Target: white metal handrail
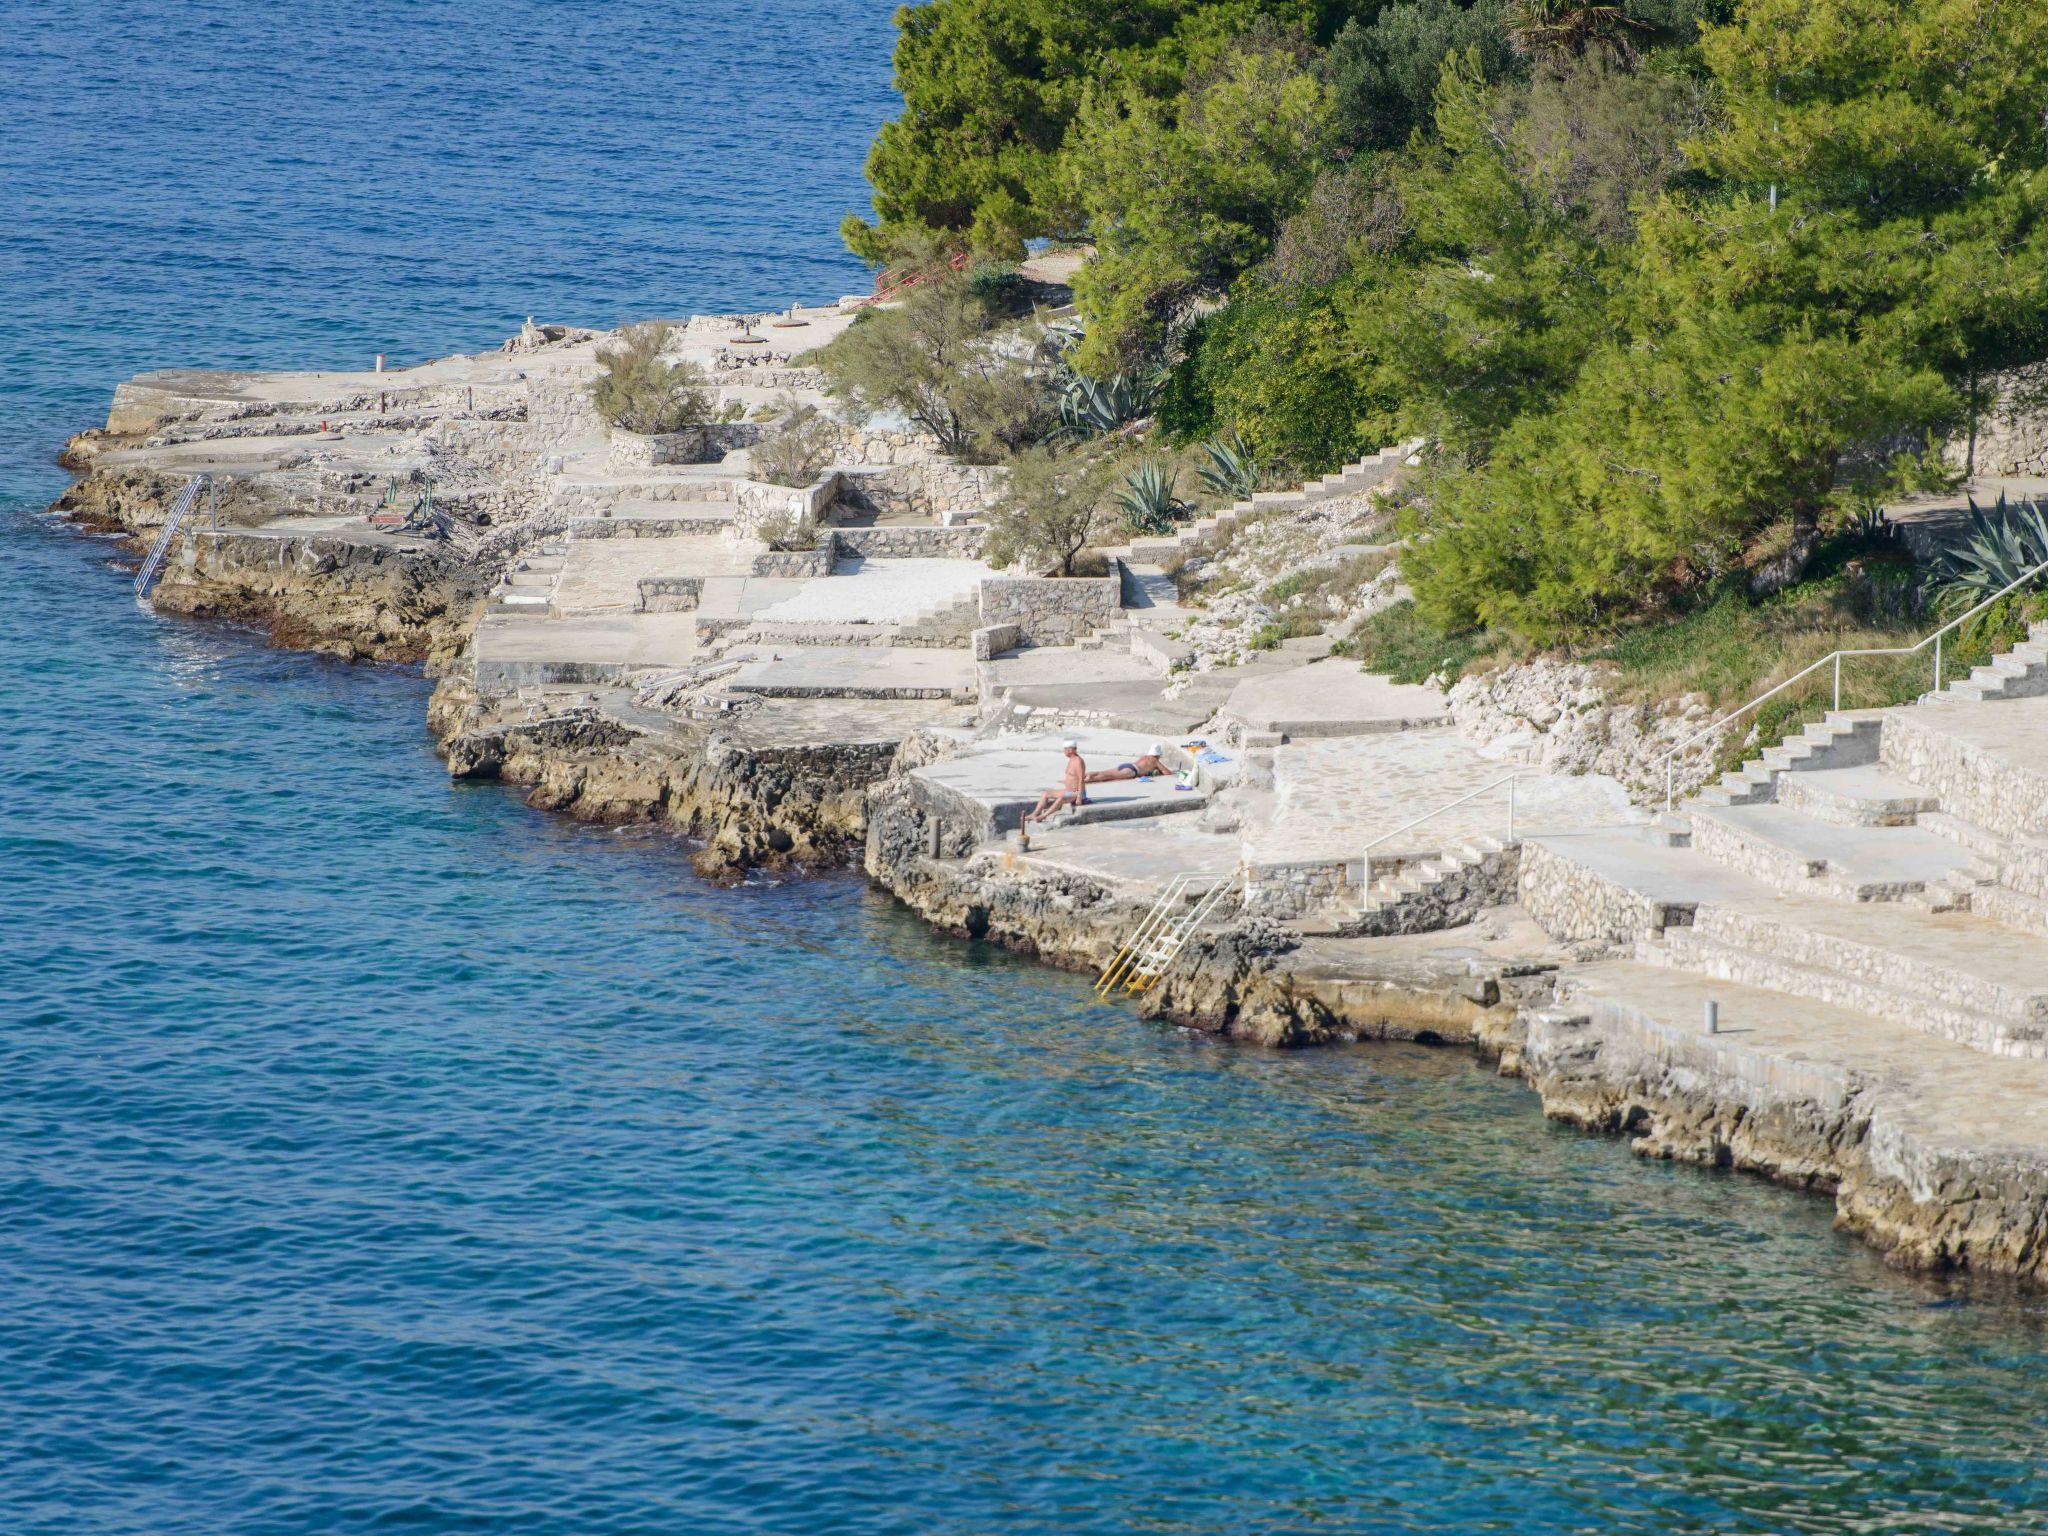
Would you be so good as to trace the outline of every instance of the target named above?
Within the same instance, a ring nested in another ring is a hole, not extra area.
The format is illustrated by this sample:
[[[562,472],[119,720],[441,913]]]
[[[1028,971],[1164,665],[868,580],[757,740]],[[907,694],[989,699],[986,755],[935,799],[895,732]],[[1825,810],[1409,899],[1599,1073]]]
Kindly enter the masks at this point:
[[[1511,843],[1514,838],[1515,800],[1515,785],[1522,773],[1516,772],[1491,781],[1400,826],[1380,835],[1366,845],[1363,855],[1361,879],[1361,903],[1365,910],[1370,910],[1372,882],[1372,849],[1438,816],[1505,785],[1507,789],[1507,838]]]
[[[1675,797],[1675,768],[1678,755],[1739,719],[1818,670],[1833,665],[1833,709],[1841,709],[1841,662],[1849,658],[1916,654],[1930,645],[1934,646],[1934,690],[1942,688],[1943,637],[2048,570],[2046,560],[1911,646],[1838,650],[1823,657],[1777,685],[1674,745],[1662,756],[1666,770],[1666,811],[1672,809]]]

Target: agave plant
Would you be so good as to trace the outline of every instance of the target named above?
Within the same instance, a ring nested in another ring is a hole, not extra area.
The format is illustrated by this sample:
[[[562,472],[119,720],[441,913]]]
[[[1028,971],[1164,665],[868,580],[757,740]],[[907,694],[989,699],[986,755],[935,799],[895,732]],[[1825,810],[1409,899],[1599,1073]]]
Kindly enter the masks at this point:
[[[1075,441],[1103,436],[1152,413],[1160,389],[1156,378],[1122,372],[1105,381],[1068,370],[1058,383],[1058,435]]]
[[[1196,470],[1199,480],[1213,492],[1231,501],[1248,500],[1259,488],[1263,471],[1250,446],[1234,428],[1227,438],[1212,439],[1200,445],[1207,462]]]
[[[1989,513],[1970,501],[1966,535],[1943,551],[1934,564],[1932,579],[1938,605],[1946,612],[1975,606],[2048,562],[2048,504],[2036,499],[2009,505],[2003,494]]]
[[[1124,476],[1124,488],[1112,498],[1123,511],[1128,525],[1134,533],[1169,533],[1175,522],[1190,509],[1177,494],[1177,473],[1168,465],[1157,462],[1146,462]]]

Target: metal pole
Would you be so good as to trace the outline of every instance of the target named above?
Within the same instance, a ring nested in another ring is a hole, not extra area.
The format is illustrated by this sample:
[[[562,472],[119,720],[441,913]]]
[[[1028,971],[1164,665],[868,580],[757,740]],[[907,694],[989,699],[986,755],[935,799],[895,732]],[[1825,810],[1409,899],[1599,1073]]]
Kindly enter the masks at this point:
[[[1838,652],[1834,658],[1833,669],[1833,709],[1838,712],[1841,708],[1841,668],[1842,658]]]
[[[1943,662],[1943,635],[1938,631],[1935,638],[1934,663],[1934,691],[1938,693],[1942,686]]]
[[[1708,999],[1705,1004],[1704,1011],[1704,1033],[1711,1036],[1718,1033],[1718,1004],[1716,1000]]]
[[[1361,889],[1361,912],[1370,912],[1372,879],[1371,874],[1372,856],[1369,849],[1364,854],[1362,860]]]
[[[1666,807],[1667,813],[1672,810],[1674,794],[1673,783],[1675,768],[1675,762],[1667,755],[1667,784]]]

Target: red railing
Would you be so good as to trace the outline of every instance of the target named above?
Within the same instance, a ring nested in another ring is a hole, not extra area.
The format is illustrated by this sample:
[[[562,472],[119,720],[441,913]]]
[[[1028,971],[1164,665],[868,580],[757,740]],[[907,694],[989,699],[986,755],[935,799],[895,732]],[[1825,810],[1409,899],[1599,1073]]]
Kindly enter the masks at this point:
[[[911,273],[893,280],[879,281],[874,292],[859,301],[860,305],[872,305],[888,302],[910,288],[947,273],[961,271],[970,263],[969,253],[962,252],[955,255],[942,265]]]

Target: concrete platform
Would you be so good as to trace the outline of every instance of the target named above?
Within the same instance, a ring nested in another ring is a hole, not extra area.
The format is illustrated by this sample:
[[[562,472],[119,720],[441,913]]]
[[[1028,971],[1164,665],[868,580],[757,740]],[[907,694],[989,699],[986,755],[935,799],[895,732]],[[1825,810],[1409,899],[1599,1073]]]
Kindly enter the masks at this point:
[[[1608,962],[1576,969],[1566,977],[1572,1006],[1586,1008],[1598,1026],[1662,1063],[1770,1094],[1797,1093],[1840,1104],[1855,1092],[1874,1094],[1887,1128],[1911,1134],[1926,1147],[1954,1150],[1976,1159],[1999,1150],[2035,1159],[2048,1155],[2048,1061],[1989,1056],[1972,1052],[1907,1026],[1813,1000],[1630,962]],[[1711,1037],[1702,1034],[1704,1007],[1710,999],[1719,1004],[1721,1032]]]
[[[1245,832],[1246,858],[1261,865],[1358,858],[1367,844],[1409,821],[1516,770],[1513,764],[1483,754],[1452,729],[1432,728],[1349,739],[1288,744],[1273,751],[1275,799],[1269,816]],[[1549,776],[1524,769],[1515,794],[1517,835],[1643,823],[1647,814],[1632,806],[1619,782],[1599,776]],[[1508,800],[1503,787],[1439,815],[1373,850],[1376,857],[1428,855],[1480,835],[1505,838]]]
[[[1290,738],[1336,738],[1396,731],[1451,723],[1447,702],[1441,690],[1395,683],[1389,678],[1364,671],[1356,662],[1333,658],[1245,682],[1233,690],[1224,706],[1226,713],[1253,730],[1280,733]]]
[[[998,831],[1014,830],[1046,789],[1059,787],[1064,766],[1060,732],[1006,735],[979,745],[957,757],[917,769],[914,775],[941,792],[957,796],[987,811]],[[1097,823],[1199,810],[1209,798],[1203,791],[1178,791],[1172,778],[1110,782],[1089,786],[1089,805],[1063,814],[1054,828],[1090,827]],[[1109,768],[1144,754],[1153,738],[1125,731],[1082,728],[1071,732],[1091,770]]]
[[[700,656],[693,614],[669,613],[567,618],[488,616],[478,624],[475,640],[478,685],[485,689],[505,689],[554,683],[621,683],[643,669],[685,666]]]
[[[1717,823],[1767,856],[1775,855],[1784,866],[1816,866],[1832,880],[1859,889],[1915,889],[1934,884],[1963,867],[1971,856],[1956,843],[1916,826],[1851,826],[1819,821],[1788,805],[1766,804],[1698,808],[1693,812],[1696,840],[1701,822]]]
[[[852,699],[972,699],[976,693],[973,661],[965,651],[926,647],[778,647],[770,656],[745,663],[725,684],[732,690],[782,697],[834,697]]]
[[[906,623],[938,608],[974,596],[982,580],[998,573],[981,561],[946,559],[845,559],[838,562],[832,576],[805,580],[794,590],[750,610],[753,617],[780,622],[831,623]]]
[[[1607,827],[1581,831],[1545,832],[1527,838],[1612,885],[1639,893],[1646,905],[1690,909],[1710,900],[1737,903],[1766,899],[1773,893],[1759,881],[1709,861],[1690,850],[1650,841],[1638,827]]]

